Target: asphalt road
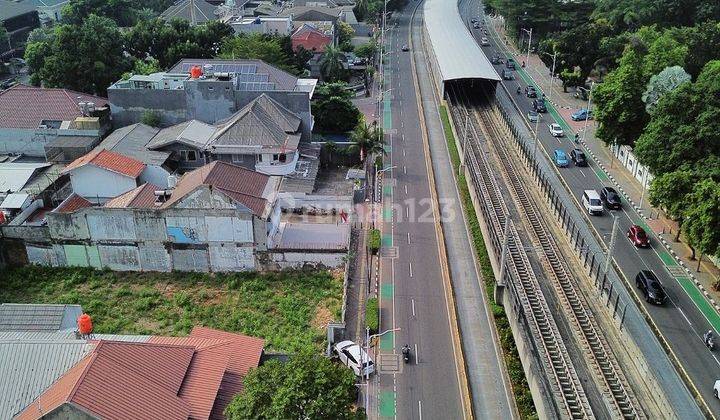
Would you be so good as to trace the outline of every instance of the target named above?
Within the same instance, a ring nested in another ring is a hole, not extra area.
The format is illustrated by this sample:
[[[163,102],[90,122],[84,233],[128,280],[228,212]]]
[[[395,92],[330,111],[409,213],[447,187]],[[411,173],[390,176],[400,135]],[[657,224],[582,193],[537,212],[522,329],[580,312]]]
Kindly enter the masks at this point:
[[[381,352],[388,350],[388,342],[392,339],[393,348],[399,356],[402,345],[407,344],[412,348],[411,364],[404,364],[400,358],[401,370],[397,375],[380,375],[380,416],[387,417],[388,392],[395,390],[397,418],[404,419],[462,418],[461,397],[453,349],[435,230],[435,220],[431,211],[430,190],[423,146],[409,53],[400,51],[402,46],[409,44],[409,22],[413,4],[404,12],[393,16],[392,22],[397,24],[387,35],[389,42],[386,71],[386,89],[393,89],[385,95],[391,106],[384,113],[386,131],[389,135],[390,150],[386,165],[396,167],[386,173],[383,191],[386,209],[390,202],[394,210],[391,224],[387,212],[383,211],[385,223],[383,246],[389,245],[387,234],[392,236],[392,246],[397,248],[397,258],[384,258],[382,266],[381,301],[383,308],[382,329],[401,328],[395,334],[381,341]],[[392,121],[392,128],[387,127],[388,118]]]
[[[668,269],[666,264],[673,265],[672,260],[657,239],[651,235],[651,248],[638,250],[626,237],[627,231],[632,224],[644,225],[643,219],[624,201],[620,211],[606,211],[603,216],[591,216],[592,226],[601,236],[604,243],[609,245],[614,217],[618,217],[619,224],[613,259],[633,285],[635,276],[640,269],[651,270],[658,276],[669,297],[669,302],[662,307],[642,302],[663,335],[716,416],[720,416],[720,401],[713,397],[713,384],[720,376],[720,360],[703,345],[702,334],[709,329],[717,331],[718,325],[711,327],[712,316],[701,311],[678,279]],[[584,168],[576,167],[571,163],[569,167],[559,169],[560,174],[570,188],[575,199],[580,202],[584,189],[600,190],[604,186],[614,186],[592,161],[589,167]],[[562,149],[568,154],[576,146],[572,140],[573,133],[566,133],[565,137],[557,138],[550,135],[547,124],[555,121],[551,114],[543,114],[538,131],[541,145],[550,157],[555,149]],[[521,77],[519,72],[515,72],[515,81],[503,81],[522,111],[522,116],[513,108],[507,110],[523,119],[532,108],[532,100],[523,94],[515,95],[516,87],[520,86],[523,92],[529,79]],[[491,46],[482,47],[488,57],[497,52],[504,56],[506,51],[500,48],[492,31],[488,30],[490,36],[482,34],[480,30],[472,29],[478,41],[482,35],[490,39]],[[479,5],[467,2],[463,12],[468,25],[471,18],[481,16]],[[499,73],[504,65],[495,65]],[[516,63],[522,62],[522,57],[516,57]]]

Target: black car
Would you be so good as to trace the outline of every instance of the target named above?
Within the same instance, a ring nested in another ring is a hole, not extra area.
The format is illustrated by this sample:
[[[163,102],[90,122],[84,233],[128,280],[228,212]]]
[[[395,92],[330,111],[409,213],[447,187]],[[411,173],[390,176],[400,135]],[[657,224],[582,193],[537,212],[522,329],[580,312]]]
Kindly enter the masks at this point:
[[[636,286],[642,291],[647,302],[659,305],[664,304],[667,299],[667,296],[662,286],[653,272],[648,270],[641,270],[636,277]]]
[[[582,150],[575,148],[570,152],[570,156],[575,165],[580,167],[584,167],[588,166],[587,158]]]
[[[540,99],[536,99],[532,101],[533,109],[533,110],[539,113],[546,113],[547,109],[544,100]]]
[[[600,194],[601,199],[605,205],[608,209],[612,209],[619,210],[621,207],[621,199],[617,191],[610,187],[605,187],[601,189]]]
[[[525,93],[528,98],[537,98],[537,93],[536,89],[532,86],[527,86],[525,89]]]
[[[514,70],[516,69],[516,66],[514,60],[510,58],[509,57],[506,63],[506,67],[509,69]]]

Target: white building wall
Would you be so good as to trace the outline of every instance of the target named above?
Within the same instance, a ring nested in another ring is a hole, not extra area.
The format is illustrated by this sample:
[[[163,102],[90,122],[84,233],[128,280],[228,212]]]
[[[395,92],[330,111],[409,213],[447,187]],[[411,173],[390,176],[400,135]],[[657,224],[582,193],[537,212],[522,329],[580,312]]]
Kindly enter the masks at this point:
[[[133,178],[109,171],[90,164],[85,165],[75,169],[70,172],[71,181],[74,192],[92,202],[100,201],[101,203],[133,189],[137,186],[137,181]]]

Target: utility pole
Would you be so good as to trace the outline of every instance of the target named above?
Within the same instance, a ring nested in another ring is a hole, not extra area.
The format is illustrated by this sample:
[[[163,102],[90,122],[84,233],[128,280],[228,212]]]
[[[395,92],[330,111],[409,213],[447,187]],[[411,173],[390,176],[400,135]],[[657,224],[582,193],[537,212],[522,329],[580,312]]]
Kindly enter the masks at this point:
[[[617,228],[619,220],[619,217],[613,215],[613,223],[609,246],[606,258],[603,269],[603,275],[606,275],[608,271],[614,250],[616,240],[617,232]]]
[[[590,116],[590,110],[592,95],[592,91],[594,86],[594,82],[591,82],[590,90],[588,94],[588,104],[586,110],[586,117],[585,119],[583,133],[582,138],[583,144],[585,141],[588,123]]]
[[[540,113],[536,113],[535,131],[534,136],[533,156],[533,160],[536,160],[536,154],[538,142],[538,133],[539,127]]]
[[[526,62],[526,67],[529,63],[529,59],[531,44],[532,40],[532,36],[533,28],[530,28],[529,30],[522,28],[522,30],[529,34],[529,37],[527,54],[525,64]]]

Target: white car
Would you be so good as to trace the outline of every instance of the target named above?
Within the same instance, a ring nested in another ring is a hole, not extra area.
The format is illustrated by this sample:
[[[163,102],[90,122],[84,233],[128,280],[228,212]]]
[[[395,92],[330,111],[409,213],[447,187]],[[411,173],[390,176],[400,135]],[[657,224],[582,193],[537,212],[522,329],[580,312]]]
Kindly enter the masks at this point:
[[[360,346],[352,341],[347,340],[338,343],[334,346],[335,350],[338,355],[341,362],[351,368],[357,376],[363,376],[372,374],[374,371],[374,362]],[[362,362],[363,369],[361,370],[361,364]]]
[[[720,398],[720,394],[719,396],[720,390],[720,380],[716,380],[713,387],[713,393],[716,398]]]
[[[562,137],[564,136],[564,132],[562,128],[559,124],[555,123],[548,125],[549,132],[550,132],[552,136],[557,137]]]
[[[486,37],[482,37],[481,40],[481,45],[484,46],[488,46],[490,45],[489,41]]]

